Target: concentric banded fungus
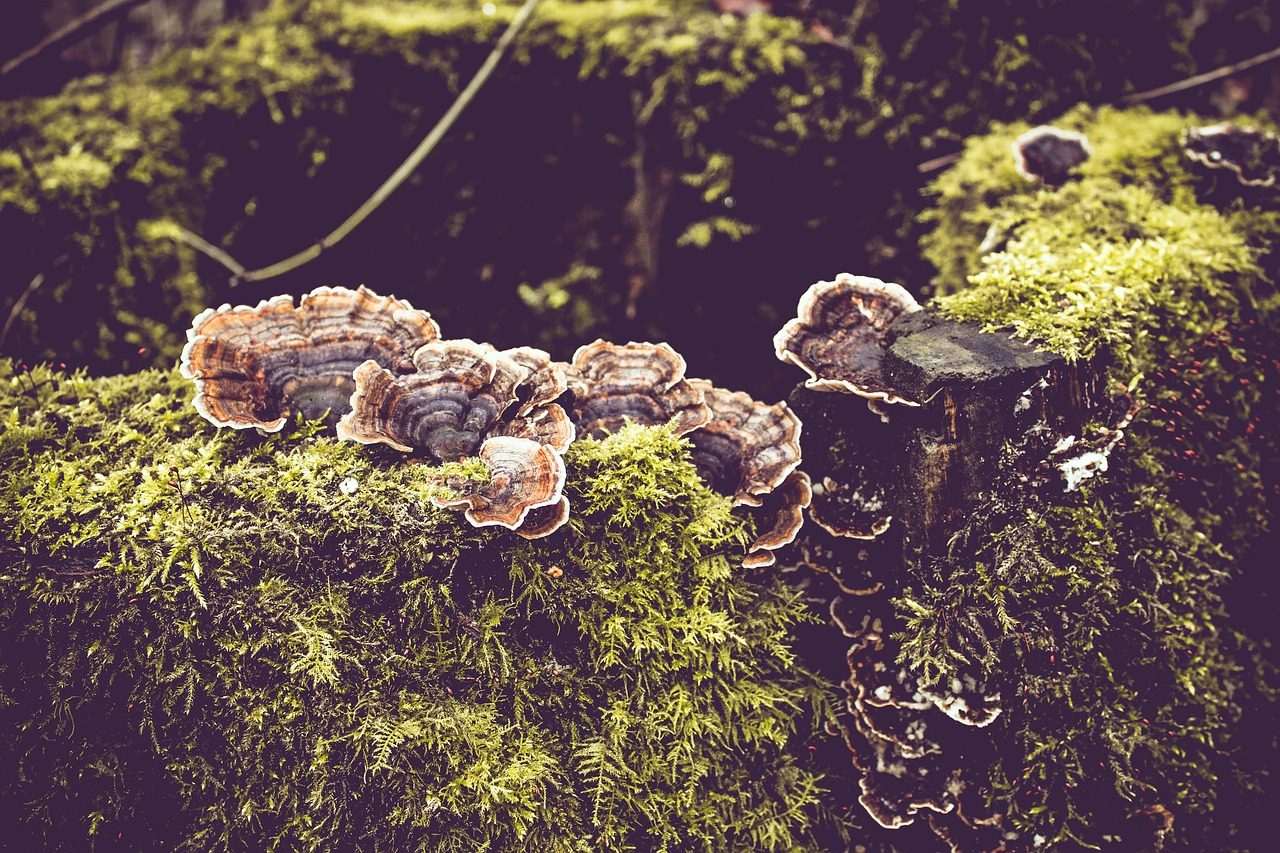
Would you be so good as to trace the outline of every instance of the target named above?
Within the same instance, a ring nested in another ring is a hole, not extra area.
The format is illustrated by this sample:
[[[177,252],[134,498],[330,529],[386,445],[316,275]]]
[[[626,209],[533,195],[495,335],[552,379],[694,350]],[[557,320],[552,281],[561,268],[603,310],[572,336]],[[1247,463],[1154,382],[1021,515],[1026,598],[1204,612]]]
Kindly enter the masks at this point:
[[[558,530],[567,522],[570,514],[570,508],[567,498],[561,497],[556,503],[534,508],[529,511],[525,520],[515,531],[519,535],[530,540],[546,537]]]
[[[567,378],[561,367],[552,361],[549,354],[542,350],[530,347],[519,347],[501,351],[500,354],[518,365],[527,372],[517,385],[516,392],[521,405],[518,413],[522,415],[527,413],[537,406],[554,401],[568,390]]]
[[[1092,152],[1086,137],[1082,134],[1049,126],[1039,126],[1022,134],[1013,142],[1012,147],[1018,172],[1029,180],[1038,180],[1051,187],[1056,187],[1066,183],[1070,170],[1087,161]]]
[[[436,460],[446,462],[473,455],[503,415],[517,403],[516,387],[528,372],[487,345],[465,340],[431,341],[414,352],[412,362],[418,372],[397,376],[372,362],[364,362],[354,372],[356,388],[351,397],[351,410],[338,424],[339,438],[367,443],[383,443],[404,451],[424,449]]]
[[[203,417],[218,426],[278,431],[298,411],[311,420],[328,414],[332,422],[345,412],[355,386],[352,371],[368,359],[398,374],[414,369],[409,356],[422,345],[439,338],[439,329],[426,312],[416,310],[406,301],[377,295],[363,286],[356,290],[339,287],[321,287],[302,297],[296,309],[290,296],[276,296],[253,307],[225,305],[204,311],[194,319],[181,359],[181,374],[195,381],[197,391],[194,404]]]
[[[857,608],[858,618],[838,600],[832,604],[832,616],[845,634],[856,639],[848,654],[850,677],[845,683],[852,726],[845,725],[845,740],[853,755],[853,763],[862,773],[859,802],[880,825],[892,829],[908,826],[920,812],[942,815],[965,811],[964,821],[945,820],[929,826],[957,849],[956,837],[964,827],[988,827],[999,824],[1000,817],[984,812],[977,787],[965,777],[966,764],[948,760],[946,745],[963,731],[933,712],[941,706],[938,695],[922,688],[909,668],[896,663],[898,648],[892,643],[881,619],[869,615],[865,608]],[[966,715],[949,715],[953,720],[975,726]],[[996,710],[984,723],[995,719]]]
[[[812,491],[809,477],[805,472],[797,470],[792,472],[783,483],[766,497],[757,515],[757,529],[761,532],[749,547],[742,564],[746,568],[771,566],[775,561],[775,551],[793,542],[802,527],[804,519],[803,510],[809,506],[812,498]]]
[[[564,366],[569,388],[574,397],[571,414],[580,435],[599,437],[618,430],[629,420],[648,426],[670,424],[678,436],[706,425],[711,415],[701,392],[684,379],[685,360],[667,344],[634,343],[619,345],[599,340],[578,349],[571,364]]]
[[[1267,187],[1275,186],[1280,169],[1280,136],[1254,128],[1242,128],[1233,124],[1226,123],[1200,128],[1192,128],[1185,131],[1182,140],[1185,153],[1193,160],[1211,169],[1228,169],[1235,173],[1239,182],[1246,186]]]
[[[731,496],[735,505],[760,506],[764,498],[789,476],[801,462],[801,422],[784,402],[768,406],[753,399],[748,394],[715,388],[708,380],[689,380],[690,387],[702,392],[711,414],[710,421],[688,435],[693,445],[692,458],[702,477],[714,490]]]
[[[476,527],[496,525],[512,529],[519,528],[533,509],[560,504],[567,471],[562,456],[550,448],[527,439],[500,436],[486,439],[479,448],[478,455],[490,472],[490,482],[481,485],[465,480],[447,480],[441,483],[458,493],[456,498],[432,497],[432,502],[439,507],[454,509],[465,508],[465,517]]]
[[[917,301],[900,285],[842,273],[832,282],[821,281],[812,285],[799,301],[798,316],[787,323],[774,337],[775,353],[780,360],[797,365],[810,375],[805,387],[817,390],[851,393],[870,399],[915,406],[920,404],[902,396],[889,385],[882,363],[887,347],[888,328],[899,315],[920,310]]]

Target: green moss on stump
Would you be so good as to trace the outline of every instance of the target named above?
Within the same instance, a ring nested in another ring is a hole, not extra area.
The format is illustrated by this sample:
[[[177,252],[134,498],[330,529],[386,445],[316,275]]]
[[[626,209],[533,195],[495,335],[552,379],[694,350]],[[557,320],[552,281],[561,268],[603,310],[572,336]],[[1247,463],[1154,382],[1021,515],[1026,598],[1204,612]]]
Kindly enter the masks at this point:
[[[789,850],[805,848],[819,809],[819,778],[802,760],[804,731],[827,712],[823,688],[794,663],[789,630],[803,614],[794,594],[769,578],[748,579],[737,565],[748,532],[725,500],[700,485],[682,442],[663,429],[628,428],[604,441],[579,441],[568,455],[569,528],[537,543],[494,528],[478,529],[427,502],[423,467],[403,466],[397,454],[324,439],[311,424],[272,438],[211,428],[189,406],[190,384],[168,371],[102,379],[5,369],[0,384],[0,532],[0,736],[5,767],[0,809],[23,820],[7,837],[39,850],[120,841],[132,849],[597,850]]]
[[[1054,124],[1086,133],[1095,150],[1074,180],[1058,190],[1043,190],[1014,173],[1009,143],[1025,127],[1008,127],[973,142],[954,170],[936,182],[935,230],[924,246],[948,283],[964,287],[934,302],[943,314],[1014,332],[1072,360],[1092,359],[1110,393],[1130,390],[1142,407],[1103,472],[1073,492],[1035,486],[1018,475],[1027,446],[1013,443],[992,466],[991,487],[947,551],[905,579],[898,603],[904,660],[938,682],[977,673],[1000,685],[1007,711],[984,734],[999,757],[986,771],[992,803],[1025,838],[1042,837],[1048,849],[1133,849],[1162,823],[1147,811],[1159,805],[1175,819],[1165,850],[1247,850],[1265,832],[1278,705],[1273,586],[1276,502],[1280,491],[1280,361],[1274,247],[1278,231],[1274,199],[1199,170],[1179,152],[1178,135],[1195,117],[1079,108]],[[983,256],[979,249],[992,225],[1006,232],[999,250]]]

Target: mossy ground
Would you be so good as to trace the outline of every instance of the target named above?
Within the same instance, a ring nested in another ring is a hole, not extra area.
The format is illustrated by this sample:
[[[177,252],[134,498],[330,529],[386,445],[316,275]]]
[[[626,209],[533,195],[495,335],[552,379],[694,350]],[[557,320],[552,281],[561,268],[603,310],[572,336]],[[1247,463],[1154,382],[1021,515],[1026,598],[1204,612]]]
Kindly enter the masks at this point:
[[[5,368],[2,380],[0,539],[0,712],[5,773],[0,810],[14,819],[5,840],[35,849],[83,849],[120,843],[134,849],[530,850],[788,850],[805,848],[821,816],[820,780],[805,758],[804,734],[826,714],[826,693],[795,661],[790,631],[803,614],[794,594],[768,577],[747,578],[737,564],[748,533],[727,502],[699,484],[684,443],[663,429],[628,428],[604,441],[579,441],[568,456],[573,517],[567,529],[535,544],[497,528],[471,529],[459,515],[430,506],[424,471],[387,452],[335,442],[308,424],[269,438],[210,427],[193,412],[188,381],[159,370],[107,379]]]

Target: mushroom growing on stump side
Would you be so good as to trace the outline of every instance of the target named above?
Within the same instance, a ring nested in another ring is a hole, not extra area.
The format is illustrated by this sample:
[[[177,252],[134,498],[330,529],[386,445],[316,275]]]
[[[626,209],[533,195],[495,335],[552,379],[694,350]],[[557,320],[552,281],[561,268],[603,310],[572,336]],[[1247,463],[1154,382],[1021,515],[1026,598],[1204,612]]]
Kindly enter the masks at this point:
[[[476,527],[496,525],[512,529],[520,528],[532,510],[561,503],[566,476],[566,468],[562,456],[551,448],[528,439],[500,436],[486,439],[479,448],[478,457],[485,463],[490,475],[489,483],[480,484],[459,478],[443,478],[439,483],[457,493],[456,497],[431,497],[432,503],[443,508],[464,509],[467,520]]]
[[[1257,187],[1274,187],[1280,172],[1280,136],[1255,128],[1244,128],[1228,123],[1188,129],[1183,134],[1182,142],[1185,153],[1193,160],[1211,169],[1227,169],[1234,172],[1240,184]]]
[[[260,302],[256,307],[226,305],[199,313],[188,333],[180,364],[181,374],[196,381],[195,408],[215,426],[276,432],[297,412],[312,420],[326,415],[334,422],[346,411],[354,387],[353,370],[368,359],[398,374],[414,369],[410,357],[417,348],[439,337],[439,330],[428,313],[414,309],[406,300],[379,296],[363,286],[356,290],[339,287],[321,287],[302,297],[296,309],[290,296],[284,295]]]
[[[885,488],[872,477],[866,476],[864,470],[854,468],[850,459],[841,468],[843,475],[856,474],[848,484],[825,476],[820,483],[814,486],[814,498],[808,511],[813,521],[833,536],[867,540],[876,539],[889,529],[893,517],[887,511],[888,502]]]
[[[805,472],[797,470],[792,472],[782,484],[765,497],[758,511],[753,513],[756,517],[759,534],[749,547],[742,564],[746,568],[766,567],[775,564],[775,551],[793,542],[802,527],[804,519],[803,510],[809,506],[812,496],[810,478]]]
[[[705,425],[711,416],[702,394],[684,379],[686,366],[683,358],[667,344],[635,343],[620,345],[599,340],[578,349],[571,364],[563,364],[573,398],[570,414],[580,435],[598,437],[618,430],[629,420],[648,426],[670,424],[677,435],[682,435]]]
[[[849,720],[844,726],[845,741],[861,774],[859,802],[881,826],[894,830],[913,824],[922,813],[929,816],[928,826],[955,851],[974,849],[995,850],[1007,839],[1000,830],[1001,816],[985,809],[980,790],[981,780],[968,777],[975,765],[973,751],[982,746],[972,729],[995,720],[998,708],[978,721],[975,716],[949,713],[950,721],[935,712],[950,702],[953,708],[957,696],[924,688],[908,667],[896,663],[898,648],[892,640],[888,619],[877,616],[862,605],[854,607],[841,598],[832,602],[832,617],[845,635],[855,639],[847,654],[850,676],[845,682]]]
[[[902,395],[891,386],[883,368],[883,359],[888,347],[888,328],[901,314],[919,311],[920,305],[902,286],[877,279],[841,273],[834,281],[820,281],[811,286],[799,300],[797,317],[791,320],[774,336],[774,347],[778,359],[800,366],[810,377],[804,384],[809,389],[857,394],[871,401],[916,406],[921,404]]]
[[[1018,172],[1029,180],[1038,180],[1050,187],[1057,187],[1065,183],[1071,170],[1088,160],[1092,152],[1086,137],[1082,134],[1045,125],[1034,128],[1022,134],[1013,142],[1012,147]]]
[[[546,444],[561,452],[573,438],[572,426],[558,405],[549,403],[520,407],[517,390],[530,372],[490,346],[465,340],[434,341],[418,349],[412,356],[417,372],[398,376],[369,361],[355,369],[355,390],[351,397],[351,409],[338,424],[339,438],[368,444],[383,443],[403,451],[426,450],[435,461],[448,462],[474,454],[486,438],[500,434]],[[521,416],[516,411],[528,409],[528,414]]]

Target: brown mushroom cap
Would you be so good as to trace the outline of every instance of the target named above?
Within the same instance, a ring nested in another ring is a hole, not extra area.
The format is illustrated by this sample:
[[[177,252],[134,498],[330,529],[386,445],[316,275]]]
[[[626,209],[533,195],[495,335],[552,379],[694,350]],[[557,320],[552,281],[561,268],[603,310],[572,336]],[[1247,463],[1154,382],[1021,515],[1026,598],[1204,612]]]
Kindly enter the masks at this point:
[[[850,393],[871,399],[913,406],[920,404],[902,396],[889,385],[882,363],[887,347],[888,328],[899,315],[919,310],[919,304],[902,286],[877,279],[841,273],[833,282],[821,281],[811,286],[799,300],[797,317],[789,321],[774,337],[775,353],[780,360],[800,366],[810,377],[804,385],[814,390]]]
[[[516,392],[521,404],[519,414],[526,414],[537,406],[554,401],[568,390],[568,380],[562,368],[550,358],[549,354],[542,350],[530,347],[519,347],[501,351],[501,355],[515,363],[525,370],[525,374],[518,384]]]
[[[1046,125],[1034,128],[1022,134],[1013,142],[1012,147],[1018,172],[1029,180],[1038,180],[1051,187],[1061,186],[1067,180],[1070,170],[1085,162],[1092,153],[1088,141],[1083,134]]]
[[[775,551],[793,542],[803,525],[805,508],[809,506],[812,496],[810,478],[805,472],[797,470],[789,474],[785,481],[765,498],[757,514],[759,534],[749,547],[742,565],[747,568],[769,566],[775,562]]]
[[[1210,169],[1227,169],[1235,173],[1238,181],[1243,185],[1261,187],[1275,187],[1280,169],[1280,136],[1255,128],[1243,128],[1229,122],[1200,128],[1189,128],[1184,132],[1182,142],[1186,156]]]
[[[685,360],[666,343],[629,343],[624,346],[598,340],[578,349],[571,364],[564,365],[568,386],[574,397],[570,414],[580,435],[599,437],[618,430],[629,420],[648,426],[670,424],[679,436],[706,425],[711,415],[701,392],[693,388],[684,378]]]
[[[784,481],[801,462],[800,438],[801,422],[784,402],[768,406],[743,393],[716,388],[707,380],[689,380],[689,386],[703,393],[712,416],[708,422],[687,435],[693,445],[692,458],[702,478],[715,490],[733,497],[734,505],[760,506],[764,497]]]
[[[537,405],[527,417],[516,416],[519,384],[528,376],[528,371],[487,344],[464,340],[433,341],[419,348],[412,356],[417,372],[398,376],[368,361],[356,369],[350,410],[338,424],[339,438],[367,443],[384,443],[401,450],[425,449],[435,460],[450,461],[473,454],[488,436],[505,435],[542,441],[562,451],[572,439],[572,425],[556,404]]]
[[[296,411],[313,420],[328,412],[333,421],[345,411],[355,386],[352,371],[366,359],[398,372],[412,369],[411,354],[420,346],[439,337],[439,329],[426,312],[415,310],[407,301],[379,296],[363,286],[356,290],[340,287],[321,287],[302,297],[296,309],[287,294],[263,301],[255,307],[226,305],[199,313],[188,331],[180,366],[183,375],[195,380],[197,391],[194,404],[203,417],[218,426],[279,431]]]
[[[485,439],[477,454],[485,462],[490,474],[489,483],[479,484],[469,481],[447,481],[443,484],[459,493],[455,498],[432,497],[433,504],[445,508],[466,508],[465,516],[471,524],[477,527],[496,525],[512,529],[520,528],[532,509],[559,504],[566,478],[566,469],[562,456],[552,449],[529,439],[499,436]]]
[[[570,508],[567,498],[561,497],[556,503],[530,509],[524,521],[515,531],[518,535],[530,540],[546,537],[558,530],[567,522],[570,514]]]

